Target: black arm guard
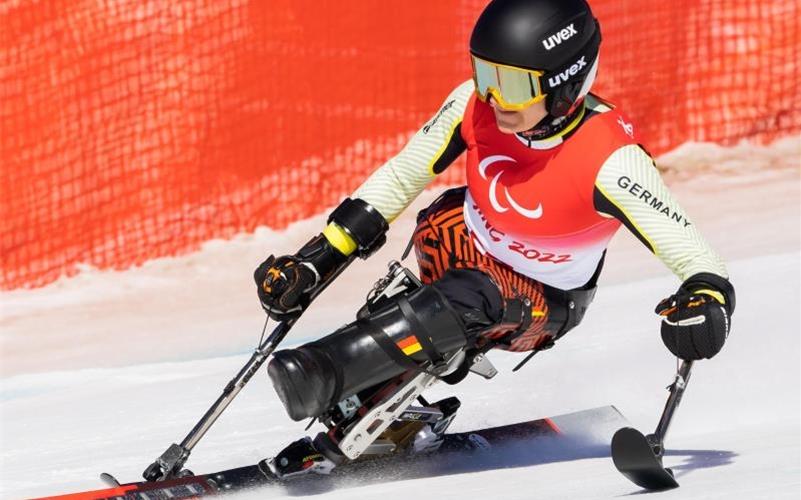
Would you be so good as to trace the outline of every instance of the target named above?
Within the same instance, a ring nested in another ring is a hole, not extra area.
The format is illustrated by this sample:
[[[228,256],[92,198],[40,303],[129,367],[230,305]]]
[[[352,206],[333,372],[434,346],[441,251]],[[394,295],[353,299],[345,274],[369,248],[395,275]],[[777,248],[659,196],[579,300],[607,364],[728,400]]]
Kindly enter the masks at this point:
[[[691,294],[703,289],[709,289],[720,292],[724,297],[726,302],[724,305],[728,314],[731,315],[735,309],[736,301],[735,292],[731,283],[726,279],[720,276],[710,273],[699,273],[690,277],[680,286],[680,290],[684,291]]]
[[[302,262],[310,263],[318,273],[317,283],[324,281],[341,267],[347,263],[348,258],[332,246],[328,241],[323,234],[319,234],[303,246],[295,256]]]
[[[386,233],[389,227],[387,222],[381,214],[373,207],[363,200],[347,198],[331,213],[328,219],[328,223],[333,222],[342,228],[357,244],[356,254],[361,258],[365,259],[381,247],[386,241]]]

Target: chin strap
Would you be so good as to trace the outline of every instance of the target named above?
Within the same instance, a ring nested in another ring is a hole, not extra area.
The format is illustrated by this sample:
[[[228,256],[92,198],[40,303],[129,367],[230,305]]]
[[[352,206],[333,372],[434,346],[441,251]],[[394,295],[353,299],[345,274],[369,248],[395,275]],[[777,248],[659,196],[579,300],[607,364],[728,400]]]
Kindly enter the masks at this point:
[[[564,136],[575,130],[584,118],[586,114],[586,104],[583,98],[574,111],[567,115],[562,117],[555,117],[549,114],[529,130],[516,134],[519,140],[530,147],[537,149],[548,149],[561,144]]]

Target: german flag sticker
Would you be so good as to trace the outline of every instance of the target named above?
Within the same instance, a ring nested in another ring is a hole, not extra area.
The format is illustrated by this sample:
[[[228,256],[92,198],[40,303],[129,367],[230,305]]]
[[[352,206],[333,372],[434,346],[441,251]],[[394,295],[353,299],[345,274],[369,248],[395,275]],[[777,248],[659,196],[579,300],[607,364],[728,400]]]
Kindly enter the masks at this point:
[[[415,353],[422,350],[422,347],[415,335],[411,335],[397,342],[396,345],[400,348],[402,352],[408,356],[410,356]]]

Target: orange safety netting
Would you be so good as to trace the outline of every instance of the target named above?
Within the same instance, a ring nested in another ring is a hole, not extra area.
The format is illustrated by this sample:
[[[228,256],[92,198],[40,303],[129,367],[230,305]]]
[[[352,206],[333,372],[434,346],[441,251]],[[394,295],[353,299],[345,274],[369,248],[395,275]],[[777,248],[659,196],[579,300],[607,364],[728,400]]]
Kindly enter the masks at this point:
[[[48,2],[0,2],[0,244],[2,289],[42,285],[75,272],[81,262],[100,268],[125,268],[155,257],[191,251],[210,238],[225,237],[263,225],[279,228],[335,205],[388,157],[399,150],[410,134],[436,111],[449,90],[470,76],[466,47],[471,25],[486,2],[478,0],[342,2],[338,0],[50,0]],[[798,0],[592,0],[604,34],[597,92],[626,110],[656,155],[689,140],[733,143],[744,137],[761,143],[801,130],[800,7]],[[458,182],[461,169],[451,167],[441,182]]]

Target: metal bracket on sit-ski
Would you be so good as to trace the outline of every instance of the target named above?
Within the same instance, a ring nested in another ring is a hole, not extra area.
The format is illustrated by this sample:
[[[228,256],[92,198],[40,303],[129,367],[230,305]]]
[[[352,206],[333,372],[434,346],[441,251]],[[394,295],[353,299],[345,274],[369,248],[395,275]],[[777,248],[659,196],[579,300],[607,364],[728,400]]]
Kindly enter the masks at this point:
[[[373,288],[368,295],[367,302],[375,302],[380,297],[389,298],[407,291],[412,287],[418,287],[422,285],[418,278],[406,268],[402,266],[399,262],[393,260],[388,263],[389,270],[387,274],[376,282]]]
[[[343,419],[347,419],[354,415],[362,405],[360,400],[357,395],[353,395],[338,403],[337,407],[338,406],[343,416]]]
[[[490,379],[497,375],[498,371],[484,353],[479,353],[474,356],[469,371],[481,376],[486,379]]]
[[[439,409],[433,408],[413,406],[408,406],[398,417],[398,421],[407,421],[420,422],[432,424],[443,418],[443,413]]]
[[[378,436],[393,422],[406,412],[414,400],[426,389],[436,383],[439,379],[436,375],[422,372],[412,378],[388,399],[374,407],[363,417],[350,428],[347,433],[338,444],[341,452],[352,461],[362,455]],[[463,354],[460,350],[449,361],[448,366],[458,366],[457,361],[464,359]]]

